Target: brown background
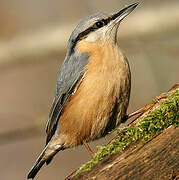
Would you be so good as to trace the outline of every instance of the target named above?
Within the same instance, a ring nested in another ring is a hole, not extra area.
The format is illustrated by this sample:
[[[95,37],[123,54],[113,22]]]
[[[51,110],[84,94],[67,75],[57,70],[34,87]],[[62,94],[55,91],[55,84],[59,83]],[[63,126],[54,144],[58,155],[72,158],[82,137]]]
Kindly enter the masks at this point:
[[[0,0],[0,121],[1,125],[0,130],[0,179],[7,180],[18,180],[25,179],[29,170],[44,146],[45,138],[45,125],[53,97],[58,70],[64,58],[65,54],[66,39],[79,20],[94,12],[101,11],[110,12],[114,12],[135,1],[117,0],[93,0],[89,1],[79,0],[71,0],[65,1],[55,0],[51,1],[43,0],[33,0],[29,1],[19,0]],[[132,89],[129,113],[149,102],[157,95],[168,90],[174,84],[178,82],[179,72],[179,30],[179,0],[174,0],[170,1],[166,0],[152,0],[150,1],[142,1],[139,7],[121,25],[121,30],[119,30],[119,39],[121,48],[128,57],[132,73]],[[81,146],[76,148],[67,150],[59,153],[48,167],[41,170],[37,177],[38,180],[52,179],[62,179],[90,158],[84,147]],[[46,53],[45,44],[39,42],[47,38],[47,43],[51,47],[51,37],[49,32],[55,31],[61,30],[62,34],[56,32],[56,38],[59,39],[59,51],[57,46],[57,50],[53,50],[53,45],[50,51]],[[94,150],[96,145],[101,145],[109,141],[109,136],[99,141],[92,142],[91,144]],[[22,49],[31,43],[32,39],[35,47],[34,49]],[[43,34],[45,32],[46,35],[39,39],[33,40],[34,36]],[[17,57],[13,50],[19,46],[19,54]],[[29,52],[24,56],[23,51]],[[39,53],[40,49],[43,50]]]

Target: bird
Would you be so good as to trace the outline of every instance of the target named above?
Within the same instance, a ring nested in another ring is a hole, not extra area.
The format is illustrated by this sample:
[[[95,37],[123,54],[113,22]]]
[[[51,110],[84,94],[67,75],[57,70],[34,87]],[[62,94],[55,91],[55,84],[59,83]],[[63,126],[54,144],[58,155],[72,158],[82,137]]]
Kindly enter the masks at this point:
[[[46,128],[47,137],[45,147],[27,176],[28,179],[33,179],[41,168],[45,163],[48,165],[57,153],[62,150],[84,144],[91,155],[94,155],[88,144],[88,142],[105,136],[110,131],[120,124],[123,117],[125,117],[129,102],[131,86],[131,74],[129,64],[127,59],[120,49],[118,39],[118,29],[123,19],[128,15],[140,4],[136,2],[113,14],[101,13],[96,13],[89,16],[80,22],[73,31],[69,39],[67,49],[66,56],[58,74],[54,98],[47,123]]]

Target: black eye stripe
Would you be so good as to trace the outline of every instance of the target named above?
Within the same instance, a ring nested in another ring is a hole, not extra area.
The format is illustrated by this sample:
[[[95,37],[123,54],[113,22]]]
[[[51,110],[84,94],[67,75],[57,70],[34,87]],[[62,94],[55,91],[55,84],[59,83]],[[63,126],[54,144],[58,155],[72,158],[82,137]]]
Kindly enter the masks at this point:
[[[108,19],[104,19],[102,20],[106,26],[108,24],[110,20],[109,21],[109,17]]]
[[[101,28],[102,26],[101,27],[97,27],[96,24],[96,23],[101,22],[103,23],[103,26],[107,25],[112,19],[112,17],[108,17],[110,18],[99,20],[101,21],[98,21],[90,27],[84,31],[79,34],[76,38],[77,39],[71,40],[73,41],[73,45],[72,49],[73,49],[78,41],[84,38],[91,32],[95,31],[97,29]]]
[[[79,37],[77,37],[77,40],[82,39],[82,37],[84,37],[91,32],[99,28],[99,27],[96,26],[96,23],[102,22],[104,27],[106,25],[111,21],[111,17],[108,17],[110,18],[99,20],[101,21],[98,21],[92,26],[87,29],[79,34]]]
[[[107,18],[109,19],[103,19],[99,21],[98,21],[93,25],[95,29],[96,28],[100,28],[106,25],[110,22],[111,18]]]

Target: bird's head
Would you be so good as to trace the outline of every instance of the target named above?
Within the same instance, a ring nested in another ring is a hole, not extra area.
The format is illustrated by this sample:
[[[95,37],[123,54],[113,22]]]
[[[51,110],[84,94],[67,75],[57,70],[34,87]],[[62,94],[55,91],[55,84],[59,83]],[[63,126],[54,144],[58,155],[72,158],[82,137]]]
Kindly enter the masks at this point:
[[[110,39],[115,42],[117,41],[117,31],[120,24],[122,20],[134,10],[138,5],[138,3],[136,3],[129,5],[130,6],[124,8],[118,12],[111,15],[103,13],[97,13],[89,16],[85,19],[80,22],[72,33],[69,41],[68,50],[70,50],[70,52],[74,52],[73,51],[78,42],[82,41],[84,42],[91,43],[95,43],[99,41],[105,41]]]

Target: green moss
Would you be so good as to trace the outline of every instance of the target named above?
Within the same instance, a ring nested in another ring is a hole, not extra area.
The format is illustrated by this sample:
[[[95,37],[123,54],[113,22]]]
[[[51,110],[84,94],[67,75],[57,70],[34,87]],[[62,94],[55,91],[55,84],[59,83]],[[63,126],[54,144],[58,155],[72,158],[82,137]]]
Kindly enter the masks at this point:
[[[93,159],[85,164],[78,170],[77,169],[76,175],[82,172],[84,172],[90,170],[91,168],[105,157],[109,155],[114,154],[118,152],[123,152],[125,148],[129,146],[132,142],[140,141],[144,143],[145,142],[149,140],[154,136],[158,134],[158,133],[172,125],[179,127],[179,90],[176,90],[173,94],[168,97],[167,99],[160,103],[160,106],[156,108],[150,113],[146,116],[138,121],[138,122],[135,126],[131,127],[126,127],[120,130],[115,130],[119,132],[117,133],[123,134],[111,144],[109,144],[104,146],[100,146],[99,145],[98,150]]]

